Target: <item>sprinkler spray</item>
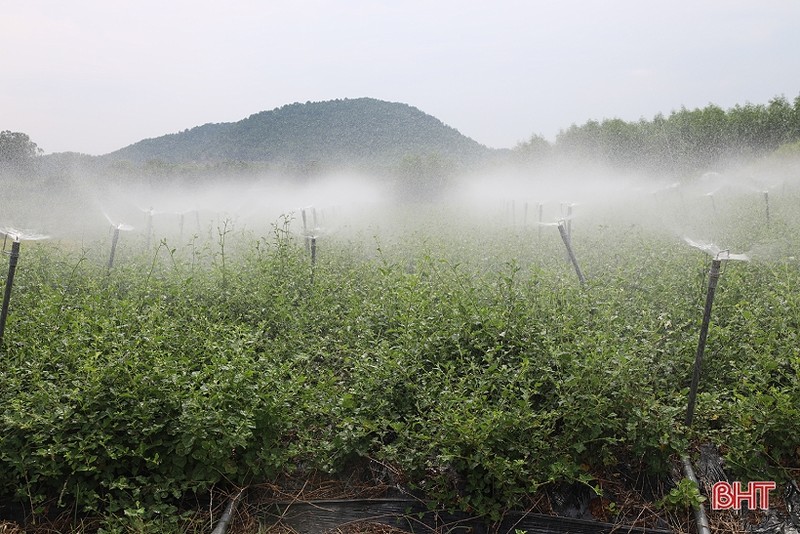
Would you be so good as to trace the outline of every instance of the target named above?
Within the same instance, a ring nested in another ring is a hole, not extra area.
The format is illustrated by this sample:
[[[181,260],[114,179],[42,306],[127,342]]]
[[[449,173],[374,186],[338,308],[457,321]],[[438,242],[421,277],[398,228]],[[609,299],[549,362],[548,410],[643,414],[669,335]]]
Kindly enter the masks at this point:
[[[11,248],[9,253],[9,266],[8,271],[2,304],[0,311],[0,347],[2,347],[6,322],[8,314],[11,294],[13,282],[20,253],[20,242],[22,239],[29,240],[36,240],[47,239],[48,236],[37,234],[28,234],[9,228],[1,228],[0,233],[4,234],[3,252],[4,253],[9,236],[12,240]]]
[[[717,212],[716,203],[715,201],[714,192],[710,192],[705,195],[710,198],[712,209],[712,211],[715,215]]]
[[[749,257],[744,254],[732,254],[726,250],[722,250],[713,244],[694,241],[688,238],[683,238],[688,244],[711,255],[713,259],[709,273],[709,280],[700,332],[689,395],[685,423],[686,427],[691,427],[693,419],[702,363],[710,321],[712,307],[716,289],[721,272],[721,261],[726,260],[749,261]]]
[[[571,217],[572,219],[573,205],[575,204],[570,204],[567,206],[566,223],[566,228],[567,234],[571,241],[572,231],[572,226]]]
[[[566,227],[566,232],[567,236],[571,239],[572,233],[572,223],[571,221],[573,217],[573,207],[578,204],[572,203],[562,203],[561,208],[562,214],[563,216],[561,220],[565,222]],[[564,216],[564,208],[566,208],[566,213]]]

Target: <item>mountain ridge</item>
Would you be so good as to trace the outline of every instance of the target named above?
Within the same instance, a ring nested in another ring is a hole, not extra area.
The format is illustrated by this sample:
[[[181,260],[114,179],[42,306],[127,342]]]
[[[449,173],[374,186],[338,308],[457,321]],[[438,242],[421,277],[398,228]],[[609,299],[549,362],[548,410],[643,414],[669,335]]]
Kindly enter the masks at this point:
[[[395,167],[406,158],[435,155],[458,165],[476,163],[497,152],[458,132],[454,128],[410,105],[371,98],[358,98],[289,104],[267,111],[258,112],[236,122],[208,123],[179,132],[143,140],[99,157],[105,160],[126,160],[136,164],[156,160],[171,164],[200,163],[217,163],[227,161],[246,161],[288,166],[310,165],[337,166]]]

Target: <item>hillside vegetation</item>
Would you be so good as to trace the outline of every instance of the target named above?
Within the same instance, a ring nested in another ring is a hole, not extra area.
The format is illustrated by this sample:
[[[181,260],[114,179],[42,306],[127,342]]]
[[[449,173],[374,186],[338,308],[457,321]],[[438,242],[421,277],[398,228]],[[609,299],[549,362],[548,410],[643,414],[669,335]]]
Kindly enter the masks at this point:
[[[107,155],[104,159],[125,160],[137,163],[159,160],[170,163],[241,161],[270,163],[275,166],[296,169],[337,166],[384,168],[400,166],[404,158],[434,154],[454,162],[465,163],[475,162],[488,155],[491,150],[444,124],[436,118],[408,105],[366,98],[319,102],[295,103],[269,111],[263,111],[235,123],[206,124],[182,132],[144,140]]]

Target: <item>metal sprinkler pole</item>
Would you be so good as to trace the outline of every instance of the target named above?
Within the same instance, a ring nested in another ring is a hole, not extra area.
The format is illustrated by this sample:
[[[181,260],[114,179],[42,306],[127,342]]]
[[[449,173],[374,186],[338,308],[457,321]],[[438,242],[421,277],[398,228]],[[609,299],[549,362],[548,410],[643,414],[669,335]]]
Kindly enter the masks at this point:
[[[11,248],[8,273],[6,281],[4,296],[2,305],[2,309],[0,312],[0,348],[2,346],[6,321],[8,313],[12,287],[16,268],[18,262],[20,247],[20,240],[14,240]]]
[[[572,249],[571,244],[570,238],[564,225],[563,221],[558,223],[558,228],[559,232],[567,250],[568,255],[575,269],[577,275],[580,281],[581,285],[585,285],[586,280],[581,270],[575,255]]]
[[[110,271],[113,266],[114,259],[120,231],[119,227],[115,227],[113,235],[112,240],[111,250],[107,268]]]
[[[715,292],[720,274],[721,260],[713,259],[709,273],[709,280],[704,311],[700,332],[696,355],[685,420],[685,425],[690,428],[693,420],[703,356],[706,342]]]
[[[313,285],[314,282],[315,269],[317,248],[316,245],[316,236],[311,236],[310,239],[311,266],[311,271],[310,280]]]
[[[543,205],[542,203],[538,203],[538,237],[539,241],[541,241],[542,233],[543,211]]]
[[[768,227],[770,224],[770,215],[769,200],[769,196],[767,191],[764,191],[763,194],[765,202],[765,205],[766,223]]]
[[[302,218],[303,230],[305,244],[306,250],[309,250],[309,239],[307,227],[307,224],[306,211],[304,207],[301,211]]]

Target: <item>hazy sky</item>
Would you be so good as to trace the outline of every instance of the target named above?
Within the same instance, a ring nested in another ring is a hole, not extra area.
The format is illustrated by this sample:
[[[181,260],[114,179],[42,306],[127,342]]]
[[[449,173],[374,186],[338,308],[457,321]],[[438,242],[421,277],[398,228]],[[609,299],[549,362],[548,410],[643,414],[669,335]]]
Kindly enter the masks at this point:
[[[139,141],[211,122],[231,122],[290,103],[365,96],[410,104],[490,147],[510,147],[536,133],[553,140],[558,131],[590,120],[617,117],[628,120],[714,103],[726,108],[749,102],[763,104],[781,94],[791,101],[800,94],[800,0],[507,0],[477,1],[395,0],[391,1],[329,0],[0,0],[0,129],[27,133],[46,153],[68,151],[103,154]]]

